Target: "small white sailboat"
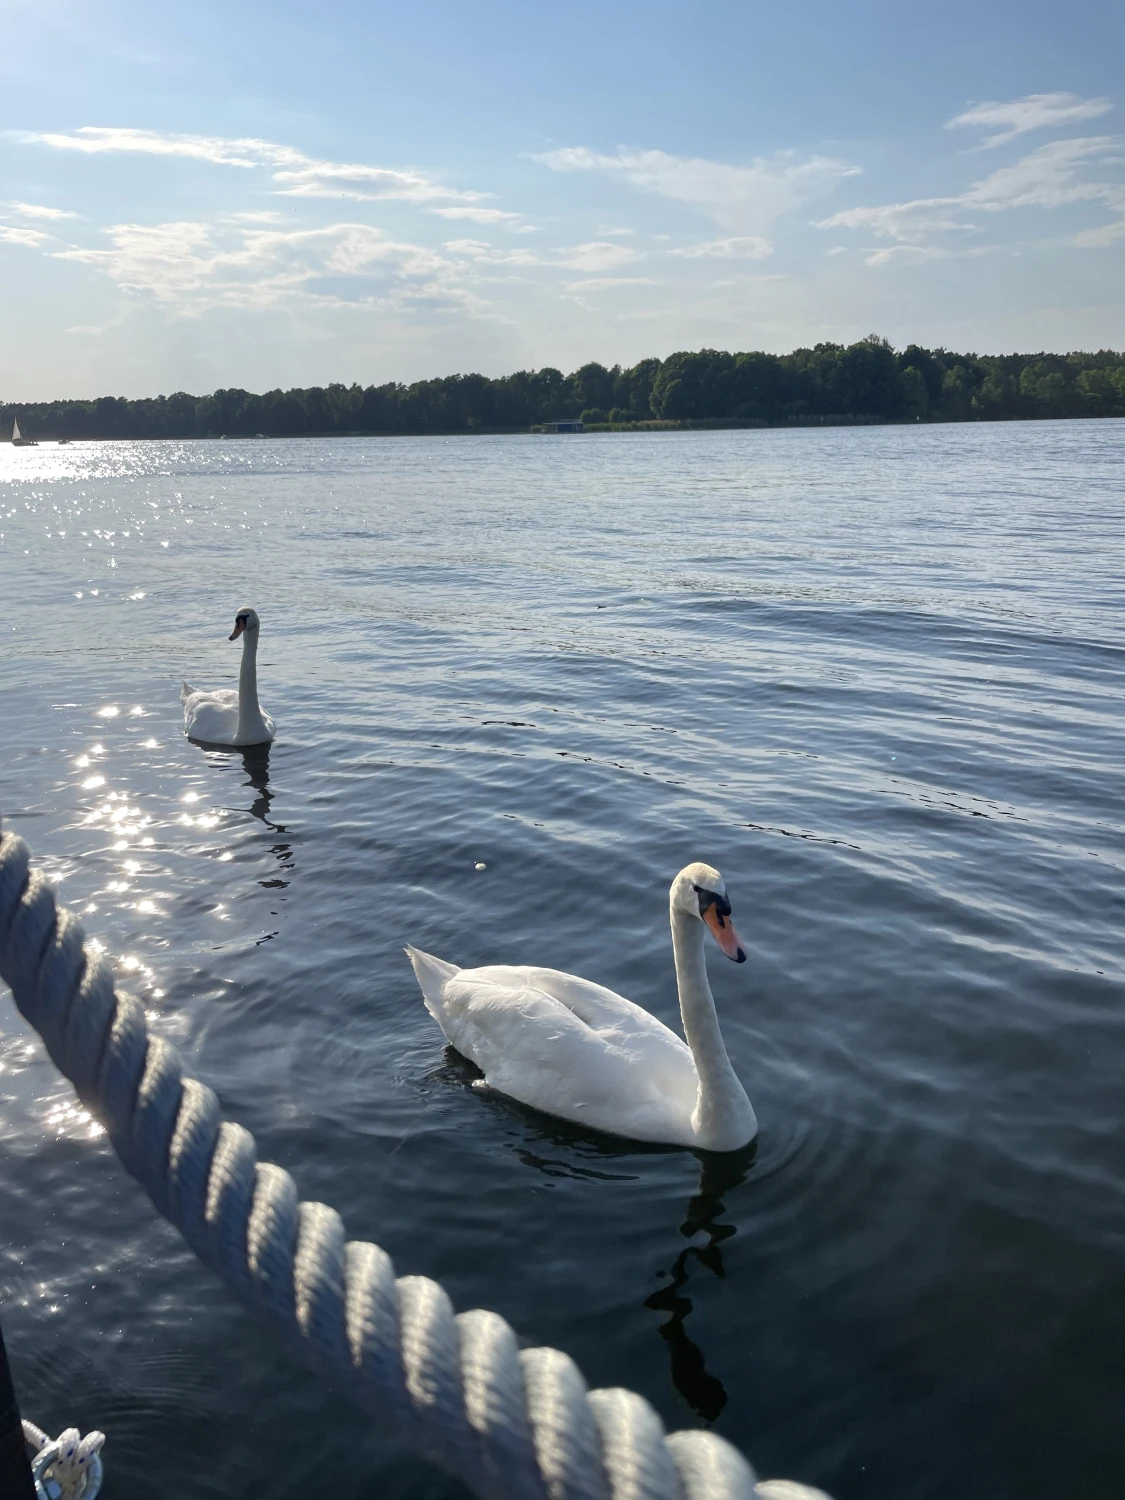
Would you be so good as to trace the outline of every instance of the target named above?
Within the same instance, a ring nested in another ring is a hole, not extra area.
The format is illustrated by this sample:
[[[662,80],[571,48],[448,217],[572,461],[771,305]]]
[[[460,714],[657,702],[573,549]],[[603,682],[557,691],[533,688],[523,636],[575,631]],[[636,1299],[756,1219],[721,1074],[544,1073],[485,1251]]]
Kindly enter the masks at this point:
[[[13,428],[11,441],[13,446],[19,447],[30,446],[37,446],[37,440],[23,437],[20,432],[18,420],[14,418],[13,423]]]

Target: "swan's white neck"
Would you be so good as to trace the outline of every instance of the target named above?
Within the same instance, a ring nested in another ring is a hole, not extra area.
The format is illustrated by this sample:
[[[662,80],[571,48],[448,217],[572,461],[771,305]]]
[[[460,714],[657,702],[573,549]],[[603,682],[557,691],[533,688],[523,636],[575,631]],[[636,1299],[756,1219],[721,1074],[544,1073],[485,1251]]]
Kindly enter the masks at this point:
[[[707,976],[704,947],[705,931],[702,921],[674,907],[670,915],[681,1014],[687,1043],[694,1057],[699,1080],[699,1094],[691,1122],[701,1148],[712,1150],[733,1150],[748,1143],[757,1131],[754,1110],[732,1067],[720,1031],[716,1009]]]
[[[258,632],[243,632],[243,645],[239,681],[238,706],[239,710],[236,743],[253,743],[268,738],[258,699],[256,668],[256,657],[258,641]]]

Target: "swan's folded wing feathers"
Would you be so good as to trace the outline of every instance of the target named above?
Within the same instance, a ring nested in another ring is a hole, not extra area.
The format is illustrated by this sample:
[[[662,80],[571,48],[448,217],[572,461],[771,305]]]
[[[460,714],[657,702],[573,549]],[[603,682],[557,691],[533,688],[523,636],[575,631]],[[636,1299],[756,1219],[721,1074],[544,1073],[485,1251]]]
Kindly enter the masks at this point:
[[[639,1129],[643,1115],[663,1116],[671,1100],[690,1110],[698,1087],[694,1064],[684,1043],[652,1017],[650,1026],[638,1026],[631,1012],[639,1009],[598,986],[601,1024],[595,1026],[532,979],[546,973],[554,989],[558,979],[574,980],[557,972],[497,967],[459,972],[443,986],[443,1028],[451,1043],[480,1067],[491,1087],[539,1108],[602,1128],[615,1129],[625,1114],[632,1114]]]
[[[236,690],[229,689],[209,690],[191,689],[187,696],[182,698],[185,706],[201,707],[205,705],[225,710],[238,709],[238,694]]]
[[[682,1046],[681,1039],[647,1010],[608,988],[574,975],[552,969],[525,967],[515,971],[526,977],[527,983],[555,999],[593,1029],[611,1028],[636,1035],[659,1035]]]
[[[229,740],[236,732],[238,720],[238,696],[236,691],[225,689],[212,692],[195,691],[184,702],[185,729],[189,736],[204,741],[223,742]]]

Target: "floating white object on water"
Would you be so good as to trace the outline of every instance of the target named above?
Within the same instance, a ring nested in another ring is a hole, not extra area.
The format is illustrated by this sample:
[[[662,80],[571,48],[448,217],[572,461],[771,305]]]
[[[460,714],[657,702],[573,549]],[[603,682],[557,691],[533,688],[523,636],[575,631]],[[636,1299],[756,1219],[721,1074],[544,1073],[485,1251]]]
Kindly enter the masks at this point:
[[[480,871],[486,869],[486,864],[482,862],[477,862],[474,867],[475,870]]]

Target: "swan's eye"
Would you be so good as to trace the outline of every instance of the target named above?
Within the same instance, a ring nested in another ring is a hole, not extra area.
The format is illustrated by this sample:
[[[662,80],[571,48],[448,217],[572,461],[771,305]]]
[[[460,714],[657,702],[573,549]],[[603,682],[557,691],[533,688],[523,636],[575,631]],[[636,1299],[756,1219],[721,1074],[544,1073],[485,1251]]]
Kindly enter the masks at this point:
[[[701,918],[709,909],[714,908],[720,927],[724,926],[724,919],[730,916],[732,910],[730,901],[725,895],[696,885],[693,888],[696,893]]]

